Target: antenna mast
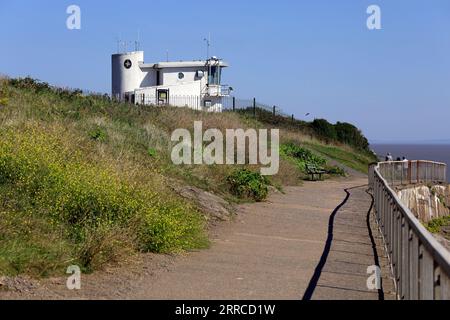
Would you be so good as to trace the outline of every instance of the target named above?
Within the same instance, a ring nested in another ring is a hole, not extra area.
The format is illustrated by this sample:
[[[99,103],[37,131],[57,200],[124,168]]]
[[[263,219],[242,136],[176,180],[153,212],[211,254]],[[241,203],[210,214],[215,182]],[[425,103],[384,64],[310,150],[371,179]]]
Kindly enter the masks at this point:
[[[139,51],[140,49],[140,31],[138,28],[137,37],[137,41],[135,41],[135,51]]]
[[[207,61],[210,57],[210,53],[211,37],[211,33],[209,33],[208,38],[204,38],[205,43],[206,41],[207,49],[207,54],[206,59]]]

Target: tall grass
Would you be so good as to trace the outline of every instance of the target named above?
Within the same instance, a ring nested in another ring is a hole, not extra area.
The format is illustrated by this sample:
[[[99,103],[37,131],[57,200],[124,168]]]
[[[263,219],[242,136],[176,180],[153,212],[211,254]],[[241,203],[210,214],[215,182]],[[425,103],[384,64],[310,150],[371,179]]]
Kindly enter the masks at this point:
[[[0,248],[11,248],[5,251],[0,250],[0,271],[18,273],[28,270],[33,270],[39,274],[47,272],[50,266],[56,268],[68,261],[79,264],[87,270],[95,269],[120,256],[122,252],[138,249],[156,252],[170,252],[207,246],[204,230],[204,219],[193,206],[168,195],[163,191],[164,186],[149,182],[141,184],[136,183],[135,177],[118,172],[105,163],[94,163],[86,161],[81,150],[69,146],[73,142],[84,143],[80,141],[71,141],[72,137],[59,130],[35,124],[21,129],[2,129],[0,145],[0,184],[2,188],[0,207],[4,216],[10,218],[0,220]],[[48,240],[43,247],[32,239],[40,235]],[[39,230],[37,234],[22,233],[26,230]],[[43,267],[38,269],[36,263],[42,259],[46,262],[37,264]],[[54,234],[46,230],[60,230]],[[11,233],[16,232],[16,237],[11,238]],[[25,224],[28,220],[31,225],[27,228]]]

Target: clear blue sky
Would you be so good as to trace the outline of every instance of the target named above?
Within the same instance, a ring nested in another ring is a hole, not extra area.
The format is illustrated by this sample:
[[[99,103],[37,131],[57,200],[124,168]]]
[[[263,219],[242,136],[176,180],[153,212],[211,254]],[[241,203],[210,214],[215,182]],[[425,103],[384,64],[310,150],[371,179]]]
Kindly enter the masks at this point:
[[[0,0],[0,73],[15,77],[29,75],[54,84],[103,92],[110,92],[110,54],[117,50],[116,38],[121,35],[123,39],[135,40],[139,29],[147,62],[165,60],[167,49],[172,60],[205,58],[206,51],[203,39],[210,32],[212,36],[212,53],[227,60],[232,66],[226,71],[224,80],[235,88],[236,96],[244,98],[257,97],[260,102],[277,105],[301,119],[308,111],[312,117],[325,118],[331,121],[349,121],[359,126],[370,140],[405,140],[450,139],[450,0],[309,0],[246,1],[240,0],[214,1],[178,0],[162,1],[158,0],[98,1],[77,0],[65,1],[42,0],[38,1]],[[80,5],[82,12],[82,30],[72,32],[66,28],[66,7],[72,4]],[[371,4],[380,5],[382,12],[382,31],[369,31],[366,26],[366,9]]]

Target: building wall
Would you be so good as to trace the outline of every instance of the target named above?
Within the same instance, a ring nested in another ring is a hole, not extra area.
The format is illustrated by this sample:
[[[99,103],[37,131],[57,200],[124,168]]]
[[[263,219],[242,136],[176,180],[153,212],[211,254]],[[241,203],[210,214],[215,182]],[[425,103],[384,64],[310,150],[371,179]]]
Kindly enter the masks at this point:
[[[137,52],[133,52],[122,54],[118,54],[112,55],[112,95],[117,96],[118,94],[122,95],[127,92],[131,92],[140,87],[144,79],[145,74],[142,71],[139,64],[144,62],[144,52],[139,51]],[[126,60],[130,60],[132,63],[131,69],[126,69],[124,65]]]
[[[157,70],[150,68],[145,68],[140,70],[142,70],[142,81],[139,86],[138,88],[152,87],[157,85]]]
[[[206,97],[202,94],[200,94],[201,86],[202,81],[198,81],[194,82],[167,86],[157,86],[149,88],[144,88],[136,90],[135,93],[136,97],[135,102],[139,104],[158,104],[157,97],[157,90],[162,89],[169,90],[169,103],[171,106],[182,107],[187,107],[192,109],[209,111],[214,112],[222,112],[222,99],[219,97]],[[206,109],[204,108],[205,104],[205,100],[211,101],[211,107]]]
[[[193,82],[198,81],[203,81],[206,86],[206,81],[207,77],[205,68],[168,68],[161,70],[162,80],[164,85],[179,85]],[[205,73],[203,77],[199,79],[196,75],[199,70],[203,71]],[[179,73],[184,73],[184,79],[179,79]]]
[[[170,85],[154,86],[155,87],[136,89],[136,95],[143,94],[150,99],[156,99],[156,93],[158,89],[162,89],[169,90],[169,95],[172,96],[182,97],[193,96],[200,96],[201,90],[201,81],[196,81],[198,82],[193,82],[181,84]]]

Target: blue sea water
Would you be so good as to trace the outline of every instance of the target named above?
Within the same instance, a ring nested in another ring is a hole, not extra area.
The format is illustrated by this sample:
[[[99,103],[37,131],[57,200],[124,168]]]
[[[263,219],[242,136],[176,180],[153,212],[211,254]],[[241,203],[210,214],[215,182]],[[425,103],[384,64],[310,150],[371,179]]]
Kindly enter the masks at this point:
[[[381,160],[384,160],[385,156],[389,151],[393,156],[395,161],[398,157],[402,158],[404,156],[410,160],[430,160],[434,161],[443,162],[447,164],[447,179],[450,183],[450,144],[372,144],[370,149],[374,150]]]

